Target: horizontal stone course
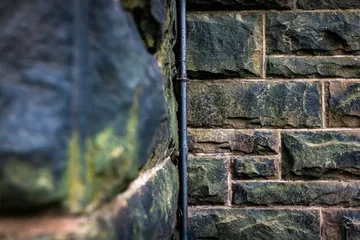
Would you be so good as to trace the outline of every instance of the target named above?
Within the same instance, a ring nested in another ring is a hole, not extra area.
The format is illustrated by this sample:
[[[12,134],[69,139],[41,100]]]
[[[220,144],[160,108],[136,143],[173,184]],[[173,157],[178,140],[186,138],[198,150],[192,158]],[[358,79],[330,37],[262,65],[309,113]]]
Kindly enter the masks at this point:
[[[360,57],[332,57],[327,57],[316,58],[312,57],[268,57],[267,64],[267,74],[269,77],[282,78],[360,78]]]
[[[249,240],[261,239],[264,240],[291,240],[295,239],[312,240],[320,240],[320,218],[318,210],[309,211],[305,210],[290,210],[286,209],[282,210],[266,209],[203,209],[189,208],[189,239],[193,240],[200,239],[236,240],[234,239]]]
[[[223,13],[219,14],[213,13],[189,13],[187,17],[187,67],[189,76],[193,78],[210,78],[245,77],[253,77],[260,76],[262,72],[262,59],[263,55],[262,50],[262,17],[260,13]]]
[[[356,0],[297,0],[297,7],[300,9],[309,9],[307,10],[314,9],[360,9],[360,1]]]
[[[328,127],[360,127],[360,82],[351,82],[338,81],[334,82],[327,82],[327,93]]]
[[[351,178],[360,179],[360,131],[352,130],[347,131],[336,131],[314,132],[290,132],[282,134],[282,143],[283,157],[282,166],[283,178],[288,179],[306,179],[310,178],[333,179],[347,179]]]
[[[189,126],[193,127],[214,128],[212,127],[229,128],[254,128],[258,127],[287,128],[318,128],[322,126],[321,107],[321,91],[319,83],[315,82],[283,82],[277,83],[269,81],[255,82],[251,81],[243,82],[209,83],[198,81],[194,81],[189,83],[188,96],[188,120]]]
[[[227,202],[228,186],[228,176],[226,162],[224,159],[220,159],[216,158],[207,157],[205,158],[190,158],[188,164],[189,203],[192,204],[219,203],[223,204]]]
[[[323,55],[346,54],[356,54],[360,53],[360,12],[280,12],[276,13],[267,13],[266,37],[267,43],[267,54],[288,54],[311,55]]]
[[[255,9],[291,9],[293,4],[292,0],[188,0],[187,3],[188,9],[201,10],[234,10]]]
[[[337,205],[342,206],[352,206],[350,207],[360,206],[360,182],[353,182],[349,183],[345,182],[238,182],[233,184],[233,197],[232,201],[234,204],[249,205],[264,205],[268,206],[273,205],[284,205],[325,206],[333,206]]]
[[[271,179],[277,177],[277,159],[268,157],[244,157],[236,156],[231,158],[232,165],[233,169],[233,179]]]
[[[266,131],[240,130],[218,129],[188,129],[189,149],[190,153],[227,153],[229,152],[239,154],[254,154],[258,155],[269,154],[277,154],[279,151],[279,138],[277,132]]]

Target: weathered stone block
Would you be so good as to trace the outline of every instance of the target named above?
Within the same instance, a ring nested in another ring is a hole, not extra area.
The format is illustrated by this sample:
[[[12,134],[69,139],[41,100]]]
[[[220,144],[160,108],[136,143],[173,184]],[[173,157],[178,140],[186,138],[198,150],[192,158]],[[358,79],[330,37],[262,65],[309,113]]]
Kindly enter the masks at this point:
[[[336,132],[332,131],[330,132],[305,132],[283,133],[282,136],[283,161],[282,166],[284,178],[326,178],[339,179],[352,177],[353,178],[360,178],[360,131],[346,131]]]
[[[135,239],[153,239],[166,240],[171,239],[176,223],[176,216],[178,204],[179,181],[177,167],[168,159],[163,166],[153,173],[149,178],[145,177],[141,179],[137,179],[135,183],[124,195],[120,195],[116,200],[114,217],[115,216],[113,225],[116,231],[116,239],[130,240]],[[146,182],[143,182],[145,178]]]
[[[189,216],[189,234],[191,240],[200,239],[208,239],[231,240],[239,239],[244,240],[253,240],[257,239],[268,240],[272,240],[276,239],[281,240],[311,240],[320,240],[320,219],[319,212],[315,210],[309,211],[294,210],[252,209],[190,209]]]
[[[359,233],[360,210],[356,209],[322,209],[323,220],[323,224],[322,229],[324,239],[329,240],[337,240],[342,239],[347,240],[358,240],[360,236]]]
[[[272,77],[289,78],[314,78],[327,77],[356,78],[360,78],[360,57],[323,57],[319,58],[305,57],[268,57],[267,66],[267,72],[268,76]]]
[[[265,131],[241,130],[212,129],[211,129],[188,129],[189,151],[193,153],[223,153],[230,152],[240,154],[255,154],[259,155],[268,154],[275,154],[279,152],[279,138],[276,132]]]
[[[257,205],[302,205],[311,206],[315,205],[330,206],[338,205],[345,206],[360,206],[360,183],[354,182],[349,183],[345,182],[239,182],[234,184],[233,185],[233,198],[232,200],[234,204]]]
[[[267,20],[266,34],[267,44],[267,54],[303,54],[307,55],[311,54],[320,55],[345,54],[349,53],[356,54],[360,52],[360,12],[281,12],[277,13],[267,13]]]
[[[188,122],[191,127],[217,127],[242,128],[267,127],[296,128],[300,127],[313,128],[321,127],[322,123],[321,110],[320,84],[313,82],[309,83],[301,82],[283,82],[279,83],[269,82],[248,82],[206,83],[199,81],[189,83],[188,98]]]
[[[292,0],[188,0],[188,8],[198,10],[234,10],[255,9],[290,9],[294,6]]]
[[[150,52],[155,53],[160,47],[164,38],[164,27],[167,16],[168,10],[172,11],[172,9],[168,9],[168,0],[145,1],[129,0],[121,0],[121,4],[123,5],[124,9],[130,12],[133,16],[133,18],[137,26],[144,43]],[[175,12],[172,12],[173,17]]]
[[[277,165],[278,163],[276,158],[262,157],[241,157],[237,156],[232,158],[233,172],[233,178],[238,179],[243,179],[258,178],[269,179],[277,177]]]
[[[228,187],[228,178],[226,162],[224,159],[211,158],[209,157],[207,158],[190,158],[188,165],[188,173],[189,195],[189,203],[192,204],[217,203],[224,203],[227,201]]]
[[[327,111],[328,115],[328,125],[331,127],[360,127],[360,83],[350,82],[342,82],[338,81],[336,82],[331,82],[327,83],[327,103],[328,107]]]
[[[360,2],[357,0],[298,0],[297,3],[297,7],[300,9],[349,9],[355,9],[360,8]]]
[[[249,77],[260,76],[262,71],[262,19],[260,13],[223,13],[219,14],[213,13],[190,13],[187,17],[187,49],[188,47],[187,61],[188,73],[190,77],[203,78],[211,77],[211,78],[232,76],[237,77]]]
[[[344,231],[346,238],[346,240],[359,240],[360,238],[360,219],[356,220],[358,221],[348,220],[344,223]]]

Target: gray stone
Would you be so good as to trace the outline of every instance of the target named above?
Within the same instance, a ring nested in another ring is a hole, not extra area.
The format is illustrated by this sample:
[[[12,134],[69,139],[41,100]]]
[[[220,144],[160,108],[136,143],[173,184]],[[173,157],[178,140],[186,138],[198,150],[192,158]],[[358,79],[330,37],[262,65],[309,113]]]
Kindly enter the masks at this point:
[[[282,134],[283,162],[282,160],[283,177],[287,179],[298,178],[348,179],[353,178],[360,179],[360,132],[352,130],[348,131],[312,132],[302,132],[286,133]]]
[[[193,78],[222,78],[231,76],[238,77],[249,77],[260,76],[262,71],[262,19],[260,13],[223,13],[219,14],[215,13],[191,13],[187,15],[187,49],[188,47],[187,61],[188,75]]]
[[[237,157],[232,157],[233,171],[233,178],[238,179],[245,179],[258,178],[269,179],[277,177],[277,162],[276,158],[262,157],[241,157],[235,156]]]
[[[121,4],[123,5],[124,9],[131,13],[136,24],[139,32],[142,38],[144,43],[149,51],[153,53],[158,51],[164,39],[165,20],[167,16],[168,11],[168,2],[171,4],[175,4],[171,1],[165,0],[121,0]],[[175,16],[173,12],[172,11],[172,15]]]
[[[239,130],[213,129],[188,129],[189,151],[193,153],[225,153],[229,152],[239,154],[255,154],[259,155],[270,154],[277,154],[279,151],[279,141],[277,133],[268,131]]]
[[[360,210],[356,209],[322,209],[323,221],[323,235],[324,239],[331,240],[346,239],[359,240],[359,228],[360,214]]]
[[[277,13],[271,13],[267,14],[267,24],[266,28],[267,50],[267,54],[284,54],[315,55],[351,54],[356,54],[360,53],[360,12],[279,12]]]
[[[95,206],[105,199],[126,188],[128,182],[136,177],[140,169],[149,159],[156,144],[153,140],[162,121],[167,118],[161,72],[156,61],[146,50],[131,18],[116,1],[106,0],[93,0],[89,13],[91,57],[89,79],[82,85],[73,78],[74,69],[73,40],[73,3],[69,0],[42,1],[19,1],[15,4],[9,0],[0,2],[1,25],[0,38],[1,61],[0,102],[1,106],[0,119],[0,177],[2,181],[0,188],[0,209],[19,209],[59,202],[64,202],[69,211],[78,212],[88,206]]]
[[[333,206],[337,205],[341,206],[352,207],[360,206],[360,183],[354,182],[239,182],[233,184],[233,198],[232,200],[234,204],[249,205],[264,205],[268,206],[275,205],[284,205],[327,206]]]
[[[360,8],[360,2],[357,0],[298,0],[297,3],[297,7],[300,9],[356,9]]]
[[[207,128],[211,127],[234,128],[278,127],[283,128],[316,128],[321,127],[322,123],[321,116],[321,104],[320,87],[318,83],[313,82],[309,83],[301,82],[288,82],[274,83],[269,81],[265,82],[241,82],[209,83],[197,81],[189,83],[188,98],[188,120],[189,126]]]
[[[333,127],[360,127],[360,83],[352,82],[342,82],[339,81],[335,82],[328,82],[327,87],[328,121],[328,126]]]
[[[350,219],[344,223],[344,224],[346,240],[360,240],[360,222],[358,218],[358,221],[354,221]]]
[[[191,240],[200,239],[235,240],[237,239],[246,240],[296,240],[320,240],[320,220],[319,211],[314,210],[310,211],[292,210],[282,209],[284,210],[265,209],[218,209],[190,209],[189,218],[189,237]]]
[[[304,57],[268,57],[267,66],[267,75],[271,77],[290,78],[321,78],[327,77],[356,78],[360,78],[360,57],[324,57],[320,58]]]
[[[178,202],[179,183],[178,180],[178,171],[175,165],[170,161],[169,159],[161,169],[160,169],[130,196],[126,195],[117,199],[117,211],[115,212],[114,225],[116,231],[117,237],[116,239],[127,240],[137,239],[166,240],[171,239],[176,223],[176,217]]]
[[[208,157],[209,158],[192,158],[189,160],[188,167],[189,203],[192,204],[220,203],[224,204],[227,202],[228,188],[228,177],[226,163],[225,159],[220,159]]]
[[[187,3],[189,9],[200,10],[234,10],[255,9],[290,9],[294,6],[292,0],[188,0]]]

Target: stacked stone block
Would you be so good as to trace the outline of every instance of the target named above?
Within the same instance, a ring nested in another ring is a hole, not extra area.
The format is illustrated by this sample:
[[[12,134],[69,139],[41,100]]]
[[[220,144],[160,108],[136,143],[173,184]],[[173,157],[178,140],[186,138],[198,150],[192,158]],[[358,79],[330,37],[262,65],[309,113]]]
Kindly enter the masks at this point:
[[[360,0],[342,0],[190,0],[188,4],[188,73],[190,78],[188,94],[189,154],[189,191],[190,239],[312,239],[317,240],[360,239],[360,35]]]

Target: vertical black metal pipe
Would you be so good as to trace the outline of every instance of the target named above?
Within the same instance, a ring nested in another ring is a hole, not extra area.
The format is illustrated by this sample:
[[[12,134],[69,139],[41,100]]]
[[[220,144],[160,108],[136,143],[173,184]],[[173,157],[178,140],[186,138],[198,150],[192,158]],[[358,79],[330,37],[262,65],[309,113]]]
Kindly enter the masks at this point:
[[[188,155],[187,134],[187,85],[186,52],[186,0],[178,0],[178,39],[179,51],[178,55],[179,59],[178,67],[179,65],[178,79],[180,82],[180,150],[179,172],[180,180],[180,193],[179,197],[180,209],[180,240],[188,240],[188,198],[187,175],[187,159]]]

